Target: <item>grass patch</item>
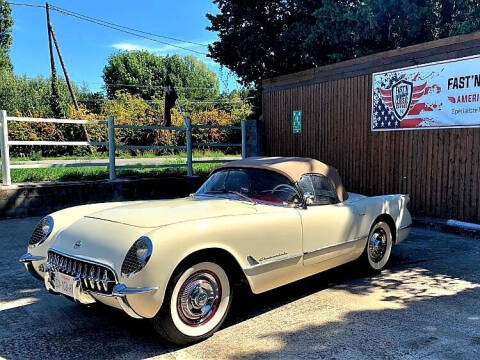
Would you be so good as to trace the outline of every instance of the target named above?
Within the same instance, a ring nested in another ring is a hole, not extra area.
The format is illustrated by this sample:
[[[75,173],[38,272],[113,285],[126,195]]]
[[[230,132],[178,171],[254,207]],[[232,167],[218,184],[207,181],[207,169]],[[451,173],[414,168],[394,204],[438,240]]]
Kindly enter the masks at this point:
[[[49,160],[79,160],[83,159],[87,160],[96,159],[104,159],[108,158],[108,153],[104,152],[94,152],[93,154],[65,156],[45,157],[40,154],[42,153],[35,153],[30,156],[24,157],[13,157],[10,159],[11,163],[15,162]],[[182,158],[186,158],[186,151],[182,151],[169,154],[165,154],[159,155],[152,150],[139,152],[138,154],[134,155],[127,151],[117,151],[116,156],[118,158],[130,159],[131,158],[173,158],[177,159]],[[206,157],[211,158],[219,158],[240,155],[238,154],[227,154],[219,150],[209,150],[193,149],[193,157],[196,158]]]
[[[70,181],[97,180],[108,179],[109,175],[106,167],[83,167],[79,168],[72,167],[68,168],[51,168],[29,169],[12,169],[11,172],[12,183],[48,181]],[[145,169],[117,169],[117,176],[120,178],[159,177],[172,176],[180,176],[187,175],[187,171],[186,167],[161,168]],[[200,175],[204,175],[209,173],[216,168],[219,164],[193,164],[194,174]]]

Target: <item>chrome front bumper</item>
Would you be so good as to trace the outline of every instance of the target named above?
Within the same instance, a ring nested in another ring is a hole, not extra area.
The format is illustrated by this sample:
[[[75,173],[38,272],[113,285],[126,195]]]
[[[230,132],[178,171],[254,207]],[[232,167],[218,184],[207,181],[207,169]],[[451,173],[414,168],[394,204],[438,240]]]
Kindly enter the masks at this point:
[[[127,297],[132,295],[150,293],[156,291],[158,287],[133,288],[128,287],[124,284],[117,284],[114,286],[111,294],[98,293],[94,291],[83,289],[81,278],[76,275],[73,288],[73,298],[75,302],[88,305],[96,302],[95,296],[114,297],[118,302],[121,308],[131,317],[139,319],[143,318],[129,304]],[[41,264],[38,270],[46,274],[43,278],[36,270],[33,265],[33,261],[40,261],[45,260],[45,257],[35,256],[29,253],[26,253],[18,260],[23,263],[28,271],[36,278],[43,281],[47,290],[56,294],[60,294],[55,289],[51,280],[51,268],[46,264]]]

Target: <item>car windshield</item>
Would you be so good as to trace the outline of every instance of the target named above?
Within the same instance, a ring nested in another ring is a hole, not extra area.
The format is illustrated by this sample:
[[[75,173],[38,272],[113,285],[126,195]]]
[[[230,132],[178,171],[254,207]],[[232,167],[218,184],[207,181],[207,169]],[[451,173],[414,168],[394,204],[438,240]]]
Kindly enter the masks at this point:
[[[212,196],[225,197],[256,202],[262,202],[275,205],[288,205],[300,201],[298,193],[292,183],[284,176],[278,173],[272,171],[257,169],[227,169],[214,172],[195,194],[195,196]]]

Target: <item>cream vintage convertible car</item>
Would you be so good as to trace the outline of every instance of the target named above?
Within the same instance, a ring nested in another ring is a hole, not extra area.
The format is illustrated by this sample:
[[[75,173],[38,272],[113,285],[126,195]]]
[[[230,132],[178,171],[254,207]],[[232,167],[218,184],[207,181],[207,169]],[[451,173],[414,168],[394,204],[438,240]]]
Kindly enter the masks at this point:
[[[29,241],[28,252],[19,259],[33,275],[42,280],[50,292],[63,295],[83,304],[99,302],[122,309],[133,318],[150,318],[154,327],[164,338],[179,345],[201,340],[211,335],[220,327],[228,312],[236,283],[244,280],[254,293],[260,293],[360,258],[366,267],[378,271],[386,266],[393,247],[407,237],[411,219],[407,206],[408,195],[389,195],[370,197],[345,192],[336,169],[309,158],[272,158],[258,157],[231,162],[216,169],[197,192],[184,199],[107,203],[79,206],[61,210],[43,218],[36,227]]]

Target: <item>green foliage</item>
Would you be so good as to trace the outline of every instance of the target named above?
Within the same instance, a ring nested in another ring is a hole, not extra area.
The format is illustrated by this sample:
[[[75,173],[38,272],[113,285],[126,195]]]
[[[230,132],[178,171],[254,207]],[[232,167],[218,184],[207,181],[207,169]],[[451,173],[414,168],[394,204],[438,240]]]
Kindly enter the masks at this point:
[[[0,109],[6,110],[8,114],[15,116],[40,117],[52,117],[55,115],[52,111],[50,104],[51,98],[51,87],[50,80],[45,78],[39,77],[33,79],[29,79],[23,76],[17,76],[5,69],[0,72]],[[58,125],[43,123],[10,122],[9,127],[9,133],[10,139],[19,140],[41,140],[62,141],[83,139],[81,132],[80,127],[73,125]],[[71,100],[65,80],[56,80],[60,98],[59,103],[62,115],[65,117],[70,114]],[[53,155],[58,153],[73,154],[76,150],[71,147],[44,147],[41,152],[45,155]],[[25,156],[41,149],[29,146],[14,146],[11,150],[12,156]],[[80,93],[78,89],[74,89],[78,93]]]
[[[391,49],[410,45],[435,39],[435,33],[432,27],[435,20],[432,10],[425,0],[324,0],[323,5],[314,12],[315,23],[312,27],[312,31],[301,46],[314,60],[316,64],[330,63]]]
[[[288,0],[214,0],[221,12],[215,15],[206,14],[211,23],[208,29],[217,32],[219,40],[209,47],[211,57],[237,74],[246,86],[253,82],[259,87],[262,79],[378,52],[428,41],[448,36],[468,33],[480,29],[480,1],[476,0]]]
[[[50,79],[41,77],[30,79],[23,76],[17,76],[7,71],[0,71],[0,77],[3,81],[0,81],[0,108],[6,110],[10,113],[17,112],[22,115],[32,117],[39,116],[50,117],[54,116],[50,106],[51,90],[51,86]],[[66,83],[63,79],[57,79],[57,85],[60,99],[59,103],[61,110],[61,115],[69,115],[69,108],[72,104]],[[81,91],[75,88],[75,92],[81,97]]]
[[[204,63],[193,56],[183,56],[176,55],[163,57],[152,54],[146,51],[119,52],[111,56],[103,71],[108,97],[113,99],[118,91],[126,92],[133,95],[137,95],[146,100],[163,99],[165,92],[167,72],[177,89],[180,98],[197,99],[209,99],[216,98],[219,93],[218,80],[215,73],[209,69]]]
[[[163,105],[162,100],[147,101],[136,95],[124,92],[117,92],[114,99],[106,99],[100,94],[88,93],[86,89],[74,89],[82,106],[78,111],[73,108],[65,80],[57,80],[63,117],[88,120],[105,120],[107,116],[114,116],[116,124],[131,125],[159,125],[163,118]],[[0,73],[0,109],[4,109],[13,116],[41,117],[54,117],[50,106],[51,92],[50,80],[42,77],[31,79],[16,76],[5,70]],[[219,100],[220,107],[216,108],[213,103],[204,109],[188,112],[194,124],[208,124],[237,125],[251,113],[250,106],[241,100],[246,95],[239,92],[233,92],[228,95],[222,95]],[[11,140],[32,140],[63,141],[84,139],[79,125],[15,122],[9,122],[9,135]],[[132,145],[185,145],[185,133],[180,131],[116,129],[116,140],[119,144]],[[10,155],[17,157],[29,157],[36,152],[41,156],[64,156],[81,155],[84,148],[62,147],[49,147],[13,146]],[[207,129],[195,131],[195,142],[225,142],[240,143],[240,131]],[[88,125],[87,130],[91,141],[107,142],[107,131],[104,125]],[[174,126],[183,126],[183,121],[178,111],[174,108],[172,118]],[[170,151],[156,151],[156,155],[171,153]],[[95,148],[94,151],[105,152],[107,148]],[[139,155],[139,151],[131,151],[130,155]],[[239,149],[226,149],[230,153]]]
[[[0,0],[0,48],[7,52],[10,48],[12,41],[12,37],[11,32],[13,24],[13,19],[11,15],[11,9],[9,3],[5,0]]]
[[[260,79],[277,75],[281,73],[288,73],[310,67],[315,64],[310,57],[306,55],[300,46],[309,34],[309,28],[313,25],[315,20],[311,14],[315,11],[320,2],[315,0],[299,0],[295,1],[275,0],[214,0],[221,12],[216,15],[206,14],[212,25],[207,29],[218,33],[219,40],[209,47],[211,57],[237,74],[246,86],[255,81],[259,85]]]
[[[0,49],[0,72],[5,71],[10,71],[10,73],[13,69],[12,65],[9,58],[8,53]]]
[[[152,103],[148,102],[137,95],[123,92],[117,92],[114,100],[107,100],[102,106],[100,114],[96,115],[84,109],[77,111],[71,109],[70,118],[90,120],[105,118],[109,116],[113,116],[117,125],[158,125],[163,117],[163,108],[160,102],[156,101]],[[116,129],[116,140],[119,145],[174,145],[185,146],[185,135],[184,131]],[[241,102],[231,107],[229,111],[213,108],[191,112],[190,117],[193,124],[216,124],[228,126],[239,125],[241,120],[245,119],[252,110],[245,104]],[[194,142],[209,143],[219,142],[230,143],[240,143],[240,130],[198,129],[193,132]],[[107,137],[105,126],[92,125],[87,128],[92,141],[106,141]],[[183,119],[175,108],[172,112],[172,126],[183,126]],[[160,155],[173,152],[168,150],[159,150],[154,153]],[[140,151],[131,150],[130,155],[140,155]],[[225,149],[231,154],[239,149]],[[234,97],[240,97],[237,93]]]
[[[11,9],[9,3],[5,0],[0,0],[0,70],[7,70],[12,71],[12,66],[8,54],[12,41],[12,37],[11,33],[13,24],[13,19],[11,15]]]

